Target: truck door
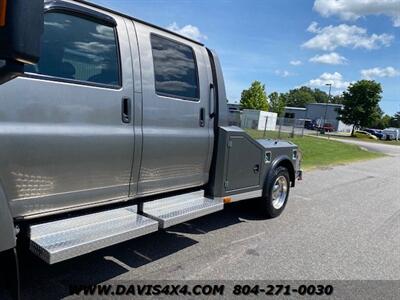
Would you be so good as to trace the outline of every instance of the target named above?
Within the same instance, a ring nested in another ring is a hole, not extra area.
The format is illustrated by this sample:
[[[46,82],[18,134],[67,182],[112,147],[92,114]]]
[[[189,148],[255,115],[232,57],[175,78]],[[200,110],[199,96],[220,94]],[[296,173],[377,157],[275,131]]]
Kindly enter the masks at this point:
[[[143,89],[143,145],[142,158],[138,186],[138,195],[144,195],[204,185],[208,180],[213,144],[213,123],[209,116],[210,85],[212,81],[208,68],[208,59],[206,49],[198,44],[135,21],[135,26],[137,30],[141,62]]]
[[[43,38],[41,59],[37,65],[26,67],[27,75],[4,84],[0,89],[0,177],[11,203],[11,208],[15,216],[24,216],[79,206],[86,206],[101,202],[119,201],[128,199],[134,141],[131,112],[133,97],[132,65],[130,51],[124,19],[113,15],[91,10],[90,8],[70,3],[64,3],[67,7],[59,7],[56,1],[54,11],[51,6],[45,15],[45,29]]]

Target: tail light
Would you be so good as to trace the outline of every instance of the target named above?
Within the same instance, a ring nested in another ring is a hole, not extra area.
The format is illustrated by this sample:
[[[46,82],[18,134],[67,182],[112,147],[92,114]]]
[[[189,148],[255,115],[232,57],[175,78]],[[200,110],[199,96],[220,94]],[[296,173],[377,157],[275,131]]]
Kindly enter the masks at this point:
[[[6,16],[7,4],[7,0],[0,0],[0,27],[4,27],[6,23]]]

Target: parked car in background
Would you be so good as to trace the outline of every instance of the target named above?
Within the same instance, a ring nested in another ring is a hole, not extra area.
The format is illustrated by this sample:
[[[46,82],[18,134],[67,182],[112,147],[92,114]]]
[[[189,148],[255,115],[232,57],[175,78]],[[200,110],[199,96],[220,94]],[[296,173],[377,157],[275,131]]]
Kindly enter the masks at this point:
[[[357,131],[353,134],[358,138],[371,139],[378,140],[378,138],[374,135],[366,131],[362,131],[361,130]]]
[[[386,139],[386,135],[382,130],[376,129],[367,129],[363,130],[375,136],[379,139],[381,140],[385,140]]]
[[[332,127],[334,126],[330,123],[325,123],[323,128],[322,129],[326,131],[324,132],[330,132],[335,131],[335,127]]]
[[[386,136],[386,140],[399,140],[400,134],[400,129],[396,128],[387,128],[382,131]]]
[[[331,123],[325,123],[323,127],[322,126],[321,131],[327,132],[331,132],[335,131],[335,129]]]
[[[317,125],[315,120],[311,120],[307,119],[304,122],[304,127],[305,129],[314,130],[317,128]]]

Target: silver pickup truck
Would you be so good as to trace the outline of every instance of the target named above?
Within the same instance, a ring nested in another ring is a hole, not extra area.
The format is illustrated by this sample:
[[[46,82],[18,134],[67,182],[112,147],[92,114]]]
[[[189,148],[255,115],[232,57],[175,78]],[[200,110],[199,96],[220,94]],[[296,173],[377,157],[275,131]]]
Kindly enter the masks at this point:
[[[267,217],[277,217],[285,207],[291,189],[300,173],[298,147],[290,142],[273,140],[254,140],[240,128],[228,126],[228,112],[223,75],[217,54],[200,43],[137,19],[85,1],[70,0],[13,0],[0,7],[0,148],[0,251],[13,276],[5,276],[18,284],[17,246],[28,248],[47,263],[52,264],[223,209],[226,203],[248,199],[258,205]]]

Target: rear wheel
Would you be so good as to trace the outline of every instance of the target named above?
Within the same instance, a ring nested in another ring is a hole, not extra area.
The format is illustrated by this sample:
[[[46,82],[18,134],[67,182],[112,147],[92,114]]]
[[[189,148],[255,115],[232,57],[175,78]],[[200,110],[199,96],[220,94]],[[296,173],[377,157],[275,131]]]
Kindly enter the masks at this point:
[[[284,167],[278,167],[272,171],[268,178],[267,178],[263,193],[263,195],[261,199],[262,203],[261,204],[266,215],[270,218],[274,218],[280,215],[283,211],[287,203],[289,195],[290,187],[290,183],[289,174],[288,170]]]

